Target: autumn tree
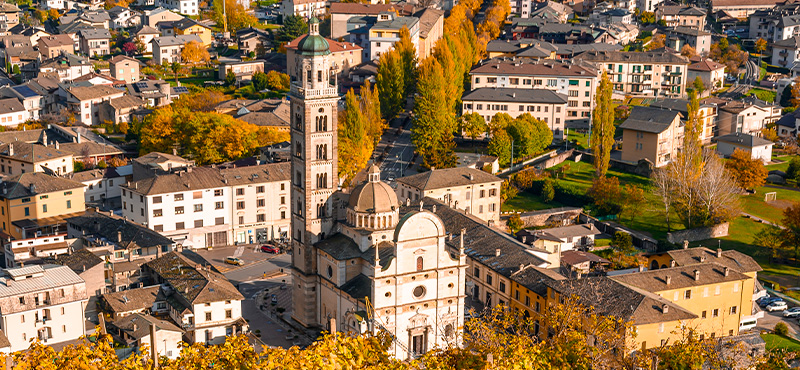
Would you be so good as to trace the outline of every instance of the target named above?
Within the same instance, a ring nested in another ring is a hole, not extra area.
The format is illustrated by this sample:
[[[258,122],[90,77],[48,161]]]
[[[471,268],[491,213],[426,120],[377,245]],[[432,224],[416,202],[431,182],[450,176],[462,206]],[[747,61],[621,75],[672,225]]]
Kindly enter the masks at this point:
[[[403,74],[404,90],[404,98],[410,95],[414,86],[417,62],[416,52],[416,48],[411,39],[410,33],[407,27],[404,25],[400,30],[400,38],[394,45],[394,49],[396,50],[400,57]]]
[[[656,34],[656,35],[652,37],[650,41],[645,47],[646,50],[652,50],[661,48],[665,47],[666,36],[663,34]]]
[[[614,144],[614,131],[615,133],[613,103],[611,99],[612,93],[612,86],[606,71],[603,71],[600,82],[596,92],[596,104],[592,115],[591,142],[592,152],[594,156],[594,161],[595,173],[597,177],[601,177],[605,176],[609,166],[611,150]]]
[[[427,167],[447,168],[456,166],[456,158],[453,152],[454,144],[455,119],[451,111],[447,109],[443,89],[446,84],[442,67],[435,58],[426,58],[420,65],[418,72],[419,77],[414,108],[414,119],[412,129],[412,141],[423,160],[423,165]]]
[[[699,99],[695,90],[689,90],[689,102],[687,105],[687,114],[686,123],[684,129],[684,137],[683,150],[681,155],[686,157],[689,162],[693,163],[696,167],[700,166],[702,154],[702,144],[701,139],[704,129],[703,125],[704,119],[699,109]]]
[[[761,186],[765,183],[768,172],[761,158],[751,158],[750,153],[737,148],[732,154],[729,160],[725,163],[725,167],[729,169],[734,179],[739,186],[744,189],[754,189]]]
[[[763,52],[767,49],[768,43],[765,39],[764,39],[760,37],[756,40],[755,45],[755,47],[754,47],[757,53],[759,53],[759,67],[761,64],[761,60],[763,56]]]
[[[493,136],[501,130],[505,131],[511,124],[514,120],[509,114],[500,112],[494,115],[488,124],[488,130],[489,134]]]
[[[132,0],[105,0],[104,7],[107,10],[114,8],[116,6],[124,7],[125,8],[129,7],[132,2]]]
[[[125,54],[129,56],[133,54],[137,51],[137,47],[135,43],[131,42],[127,42],[123,44],[122,49]]]
[[[693,88],[698,95],[698,96],[702,94],[705,90],[706,88],[704,83],[701,77],[697,76],[694,81],[692,85]]]
[[[405,82],[403,62],[402,57],[396,49],[394,49],[383,53],[379,56],[376,84],[381,101],[381,110],[385,117],[389,119],[393,118],[402,111],[405,105]],[[442,106],[443,109],[447,107]]]
[[[623,193],[617,177],[613,176],[604,176],[595,178],[587,194],[593,201],[595,209],[598,215],[614,215],[619,213],[622,208]]]
[[[201,43],[197,41],[190,41],[186,43],[181,51],[181,61],[190,65],[195,66],[201,64],[206,64],[210,62],[210,55],[207,48]]]
[[[373,147],[373,143],[367,138],[366,131],[366,120],[362,112],[358,98],[353,89],[350,89],[345,96],[345,108],[343,112],[340,112],[341,117],[339,121],[338,136],[339,145],[338,170],[339,177],[348,183],[351,178],[366,165],[372,153]]]
[[[506,226],[508,227],[512,234],[514,234],[514,235],[518,232],[524,227],[524,223],[521,219],[519,213],[515,213],[509,217],[506,222]]]
[[[645,11],[640,14],[639,19],[642,24],[647,25],[656,23],[656,18],[655,13],[646,11]]]
[[[691,46],[689,44],[685,44],[681,49],[680,52],[682,56],[689,58],[696,56],[697,54],[696,50]]]
[[[266,87],[272,90],[277,91],[288,91],[290,88],[290,78],[287,74],[279,72],[274,70],[271,70],[265,74],[266,80]]]
[[[247,10],[241,3],[236,0],[213,0],[213,4],[211,10],[211,19],[215,21],[218,26],[222,26],[228,30],[234,32],[240,29],[252,26],[259,23],[257,18],[247,12]],[[225,2],[223,8],[223,1]]]
[[[484,119],[480,114],[476,112],[463,114],[460,121],[461,123],[460,132],[464,135],[471,138],[472,140],[476,140],[480,136],[487,132],[487,125]]]
[[[492,155],[498,158],[498,161],[501,166],[505,166],[509,164],[511,159],[511,147],[512,145],[511,138],[504,129],[495,133],[492,137],[488,145],[487,152]]]
[[[624,198],[621,202],[621,214],[628,215],[628,216],[632,222],[638,214],[642,213],[642,207],[647,201],[644,189],[641,187],[631,184],[624,185],[622,193]]]
[[[366,134],[376,147],[377,146],[384,131],[388,126],[387,122],[382,118],[379,92],[367,79],[360,89],[360,106],[365,119],[366,129]]]

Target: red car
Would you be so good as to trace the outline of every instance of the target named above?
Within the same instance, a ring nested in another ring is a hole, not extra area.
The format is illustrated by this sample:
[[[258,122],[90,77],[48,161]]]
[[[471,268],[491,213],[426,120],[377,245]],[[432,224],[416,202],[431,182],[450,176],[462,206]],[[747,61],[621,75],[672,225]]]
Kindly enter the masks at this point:
[[[270,253],[274,253],[275,254],[280,253],[280,250],[276,247],[272,245],[267,244],[262,246],[261,247],[262,252]]]

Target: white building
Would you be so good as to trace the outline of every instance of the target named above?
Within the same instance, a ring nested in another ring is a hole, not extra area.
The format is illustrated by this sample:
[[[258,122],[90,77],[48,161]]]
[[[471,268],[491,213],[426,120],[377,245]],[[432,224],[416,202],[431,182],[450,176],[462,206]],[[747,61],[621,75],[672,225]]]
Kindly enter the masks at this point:
[[[158,232],[189,248],[200,248],[229,245],[236,243],[260,243],[275,239],[289,238],[288,230],[290,213],[289,202],[289,166],[288,162],[233,168],[194,167],[174,170],[168,173],[131,182],[122,186],[123,216]]]
[[[199,0],[155,0],[155,5],[158,6],[175,11],[176,12],[185,15],[199,15]]]
[[[326,13],[326,2],[318,0],[282,0],[281,7],[282,14],[284,18],[294,15],[297,15],[307,19],[313,16],[323,17]]]
[[[749,153],[751,159],[760,159],[765,163],[772,161],[772,149],[774,143],[760,137],[737,132],[716,138],[717,144],[717,152],[722,155],[728,157],[732,155],[735,150],[741,150]]]
[[[102,102],[122,97],[125,93],[124,91],[113,87],[104,85],[86,86],[68,86],[61,85],[55,93],[65,101],[66,101],[68,109],[75,115],[76,121],[86,126],[97,125],[101,123],[99,116]]]
[[[181,58],[181,53],[186,43],[193,41],[200,43],[203,41],[196,35],[178,35],[176,36],[166,36],[153,38],[151,41],[153,56],[153,60],[161,63],[165,62],[169,63],[180,62]]]
[[[4,99],[0,99],[0,126],[13,127],[25,122],[30,118],[29,113],[18,99],[14,98],[6,98]]]
[[[6,335],[11,345],[11,351],[27,350],[32,339],[37,338],[43,343],[49,345],[77,339],[85,334],[84,310],[88,299],[85,281],[67,266],[51,265],[34,265],[25,267],[6,269],[0,279],[0,328]]]

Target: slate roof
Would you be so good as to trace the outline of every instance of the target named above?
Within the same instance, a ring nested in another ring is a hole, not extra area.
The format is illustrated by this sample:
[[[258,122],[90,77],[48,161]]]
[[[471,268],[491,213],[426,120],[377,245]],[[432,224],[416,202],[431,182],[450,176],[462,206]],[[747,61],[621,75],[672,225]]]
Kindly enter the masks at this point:
[[[82,215],[69,218],[66,220],[72,227],[82,231],[87,235],[91,235],[100,238],[104,238],[109,241],[118,245],[122,248],[155,247],[169,245],[173,245],[174,241],[161,235],[157,232],[119,217],[97,212],[87,212]],[[121,242],[118,242],[118,236],[121,231]]]
[[[773,46],[775,47],[791,49],[795,50],[800,49],[800,36],[793,36],[791,37],[774,43]]]
[[[42,291],[75,284],[81,284],[85,281],[68,267],[64,266],[49,264],[44,265],[26,266],[25,267],[6,269],[2,274],[0,280],[0,297],[13,297],[28,293]],[[30,275],[40,273],[44,275],[24,279],[14,280],[11,284],[7,281],[13,277],[18,276]],[[80,298],[87,299],[85,291]]]
[[[460,186],[501,182],[502,179],[480,170],[464,167],[454,167],[456,168],[439,169],[435,169],[421,173],[403,177],[397,178],[396,181],[424,191],[427,190],[437,189]]]
[[[40,172],[29,172],[18,175],[6,177],[3,182],[4,190],[8,190],[2,194],[2,198],[11,199],[15,199],[59,191],[79,189],[83,189],[83,184],[72,180],[56,177]]]
[[[551,235],[559,239],[564,240],[571,237],[580,237],[584,236],[597,235],[601,233],[591,224],[579,224],[553,228],[538,230],[546,233]]]
[[[666,52],[655,52],[651,51],[645,52],[604,51],[597,51],[591,50],[576,56],[575,60],[584,60],[594,62],[625,62],[648,63],[684,64],[689,64],[689,59],[685,57]]]
[[[525,266],[523,269],[516,272],[511,275],[511,280],[523,286],[542,297],[546,297],[548,283],[567,279],[564,276],[552,270],[533,266]]]
[[[686,99],[664,98],[660,99],[651,101],[650,106],[652,108],[657,108],[669,110],[673,110],[681,113],[685,115],[688,114],[688,105],[689,101]]]
[[[195,268],[195,263],[177,252],[172,252],[144,264],[176,290],[173,295],[179,295],[190,304],[197,304],[233,300],[243,300],[244,296],[221,274],[210,270],[202,270],[202,267]]]
[[[737,132],[717,137],[716,140],[719,142],[724,142],[733,144],[739,146],[743,146],[748,148],[752,148],[757,146],[770,145],[775,144],[768,140],[763,139],[763,138],[744,133]]]
[[[382,12],[391,11],[398,13],[400,15],[408,15],[412,14],[414,10],[414,6],[409,4],[402,5],[398,4],[372,4],[350,3],[332,2],[329,7],[329,14],[352,14],[357,15],[361,14],[370,15],[376,15]]]
[[[752,278],[736,270],[730,269],[727,276],[724,276],[724,266],[714,262],[706,262],[697,264],[681,266],[613,276],[612,279],[628,285],[634,286],[647,291],[656,292],[694,287],[731,281],[747,280]],[[699,279],[695,281],[694,274],[695,270],[699,271]],[[671,279],[670,284],[666,282],[668,275]]]
[[[662,109],[638,106],[634,106],[629,117],[618,127],[625,129],[655,133],[659,133],[668,129],[676,117],[680,117],[680,113],[677,111],[666,110]]]
[[[174,22],[173,23],[173,27],[183,30],[187,29],[193,26],[200,26],[209,29],[211,28],[203,24],[199,23],[194,20],[190,18],[184,18],[178,21]]]
[[[40,64],[40,69],[52,68],[57,69],[61,69],[68,68],[72,66],[83,65],[89,65],[90,61],[86,58],[70,53],[64,53],[66,54],[61,54],[53,58],[43,61],[41,65]]]
[[[151,35],[149,34],[156,35],[160,35],[160,32],[155,28],[148,25],[142,25],[140,29],[136,31],[135,35]]]
[[[150,309],[157,299],[161,286],[159,285],[132,289],[104,294],[100,296],[100,300],[115,313],[119,313],[143,310]]]
[[[57,149],[51,146],[45,146],[35,143],[13,142],[15,143],[0,144],[0,156],[27,163],[36,163],[70,156],[71,153]],[[9,155],[10,149],[13,145],[13,155]]]
[[[168,36],[156,37],[151,41],[155,47],[161,47],[183,45],[189,42],[195,41],[202,44],[202,40],[196,35],[192,34],[190,35],[184,35]]]
[[[561,262],[570,265],[575,265],[580,264],[586,262],[606,263],[610,263],[609,261],[594,254],[577,250],[569,250],[561,252]]]
[[[597,74],[597,70],[588,66],[582,65],[576,65],[572,63],[552,60],[544,60],[536,61],[525,59],[512,60],[505,58],[494,58],[476,65],[469,74],[507,75],[531,75],[596,78]],[[548,51],[547,56],[550,55]]]
[[[675,304],[654,294],[636,288],[607,277],[589,277],[589,278],[565,280],[548,283],[548,286],[567,297],[576,296],[583,305],[593,308],[598,314],[610,316],[632,322],[637,325],[692,319],[697,316]],[[662,311],[663,304],[669,307],[666,313]]]
[[[92,86],[74,86],[65,88],[65,90],[80,101],[96,99],[124,93],[122,90],[106,85],[94,85]]]
[[[50,263],[66,266],[73,270],[75,273],[79,274],[99,264],[104,263],[104,260],[94,254],[86,249],[81,249],[67,254],[58,255],[45,260]]]
[[[462,98],[462,101],[484,101],[503,102],[553,104],[567,104],[567,95],[556,93],[550,90],[540,89],[495,88],[489,87],[484,88],[478,88],[465,93]]]
[[[290,162],[280,162],[254,166],[231,168],[194,167],[188,170],[155,176],[133,182],[122,186],[139,194],[147,195],[160,194],[203,189],[219,188],[228,186],[279,181],[286,181],[290,179]]]
[[[23,105],[18,99],[14,98],[6,98],[4,99],[0,99],[0,114],[4,114],[22,112],[26,111]]]
[[[111,322],[111,325],[115,326],[134,339],[139,340],[149,336],[151,324],[155,324],[157,331],[162,330],[184,333],[183,330],[169,321],[161,320],[150,315],[146,314],[135,313],[118,319]],[[134,331],[134,324],[136,324],[136,327]]]
[[[360,258],[371,263],[375,264],[375,248],[371,247],[363,252],[359,248],[357,244],[350,238],[341,233],[337,233],[318,242],[315,246],[320,250],[326,253],[336,260],[343,261],[356,258]],[[394,259],[394,244],[390,242],[385,241],[378,244],[378,249],[379,256],[384,266],[389,265],[384,262]]]
[[[125,95],[124,96],[117,98],[112,99],[107,102],[113,109],[119,110],[129,108],[141,107],[145,105],[145,102],[140,98],[135,96]]]
[[[676,26],[678,27],[668,28],[666,33],[673,33],[697,37],[704,36],[709,36],[712,34],[705,31],[690,27],[684,26]]]
[[[373,284],[373,280],[369,277],[363,274],[358,274],[353,278],[340,287],[341,290],[349,295],[355,299],[363,301],[365,297],[372,299]]]
[[[725,66],[710,59],[705,60],[691,64],[688,67],[689,70],[704,71],[712,71],[721,69],[725,68]]]
[[[98,39],[108,39],[111,37],[109,32],[107,29],[93,28],[87,28],[77,31],[82,38],[91,40]]]
[[[711,262],[725,266],[740,272],[756,272],[762,270],[761,266],[751,257],[735,250],[728,250],[722,251],[722,257],[718,259],[716,252],[704,247],[694,247],[696,248],[679,249],[666,252],[674,260],[678,266],[687,266],[701,263],[701,257],[705,257],[705,262]]]

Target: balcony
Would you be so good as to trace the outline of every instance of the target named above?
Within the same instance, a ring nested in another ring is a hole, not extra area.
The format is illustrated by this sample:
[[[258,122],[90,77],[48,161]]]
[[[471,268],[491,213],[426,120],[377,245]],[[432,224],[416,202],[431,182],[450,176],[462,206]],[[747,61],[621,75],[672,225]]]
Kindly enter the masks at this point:
[[[328,88],[316,89],[311,89],[307,90],[295,84],[292,84],[290,90],[293,93],[297,95],[304,96],[305,98],[328,97],[338,97],[337,88],[333,85],[328,85]]]

